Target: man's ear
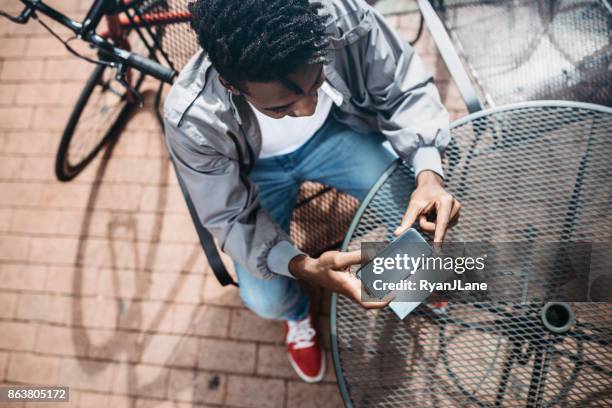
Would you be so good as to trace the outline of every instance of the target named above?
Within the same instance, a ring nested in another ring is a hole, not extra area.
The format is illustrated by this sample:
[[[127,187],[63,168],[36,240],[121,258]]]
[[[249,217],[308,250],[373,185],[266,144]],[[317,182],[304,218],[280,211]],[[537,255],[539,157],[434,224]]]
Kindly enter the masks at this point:
[[[240,96],[241,92],[235,87],[229,83],[226,79],[219,75],[218,79],[223,86],[229,90],[236,96]]]

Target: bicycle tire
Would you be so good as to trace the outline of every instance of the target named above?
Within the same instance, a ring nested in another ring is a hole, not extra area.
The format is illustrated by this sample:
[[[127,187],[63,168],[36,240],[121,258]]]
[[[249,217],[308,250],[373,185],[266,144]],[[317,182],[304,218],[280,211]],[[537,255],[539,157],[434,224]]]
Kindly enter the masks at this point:
[[[99,133],[95,139],[82,155],[75,161],[70,160],[71,153],[75,148],[74,142],[87,136],[78,131],[78,127],[82,120],[83,114],[92,100],[92,95],[97,87],[102,87],[102,96],[107,91],[112,92],[112,88],[102,82],[106,72],[112,74],[112,69],[104,65],[97,65],[85,85],[69,118],[63,133],[56,156],[55,171],[57,179],[64,182],[74,179],[96,156],[100,151],[117,133],[136,104],[128,100],[126,90],[120,97],[118,110],[114,116],[102,123],[103,128],[99,129]],[[140,76],[133,87],[137,90],[141,85],[144,75],[134,70]],[[91,133],[89,129],[84,129],[84,133]]]

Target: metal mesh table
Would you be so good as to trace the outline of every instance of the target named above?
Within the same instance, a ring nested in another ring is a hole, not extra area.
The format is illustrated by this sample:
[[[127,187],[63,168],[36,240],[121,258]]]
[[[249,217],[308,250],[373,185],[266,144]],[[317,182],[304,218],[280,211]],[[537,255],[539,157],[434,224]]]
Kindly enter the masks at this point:
[[[490,1],[452,0],[443,2],[444,6],[438,12],[455,41],[458,50],[489,103],[493,106],[522,101],[548,99],[558,99],[588,102],[612,106],[612,94],[610,90],[612,55],[612,8],[608,0],[530,0]]]
[[[340,389],[347,407],[425,407],[610,406],[612,401],[612,303],[571,303],[577,324],[567,333],[555,334],[545,328],[541,318],[543,303],[516,304],[500,301],[493,303],[449,303],[445,313],[435,313],[426,305],[421,305],[402,322],[388,308],[367,312],[345,297],[334,295],[331,313],[332,351]],[[447,240],[504,242],[536,240],[546,242],[612,242],[612,109],[586,104],[566,102],[532,102],[478,112],[452,124],[453,142],[448,148],[445,161],[448,188],[463,204],[460,223],[448,234]],[[390,239],[405,210],[414,181],[411,169],[397,162],[382,177],[363,202],[352,223],[343,245],[343,249],[358,249],[361,242]]]

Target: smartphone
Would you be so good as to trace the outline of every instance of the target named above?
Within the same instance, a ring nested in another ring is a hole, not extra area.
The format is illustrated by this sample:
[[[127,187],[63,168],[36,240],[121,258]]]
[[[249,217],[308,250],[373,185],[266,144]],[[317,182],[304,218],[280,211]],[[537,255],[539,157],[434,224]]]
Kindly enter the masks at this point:
[[[380,286],[380,279],[387,283],[396,283],[408,278],[417,271],[413,271],[409,268],[401,267],[384,268],[384,272],[380,271],[383,266],[380,265],[381,261],[390,258],[395,259],[398,255],[404,259],[404,254],[411,258],[427,257],[432,253],[433,249],[426,241],[414,228],[409,229],[389,243],[386,247],[379,252],[367,263],[362,266],[357,272],[357,276],[361,279],[368,294],[371,296],[381,299],[387,296],[391,291],[378,288],[375,286]],[[379,285],[374,285],[377,280]],[[401,266],[407,266],[403,262]]]

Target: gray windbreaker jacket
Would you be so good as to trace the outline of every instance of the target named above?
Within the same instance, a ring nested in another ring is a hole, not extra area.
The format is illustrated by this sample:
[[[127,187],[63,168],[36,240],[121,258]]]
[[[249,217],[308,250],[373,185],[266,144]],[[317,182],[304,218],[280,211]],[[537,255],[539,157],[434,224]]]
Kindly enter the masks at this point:
[[[218,241],[222,250],[253,274],[261,278],[271,278],[275,273],[290,276],[288,262],[301,252],[292,245],[290,239],[259,204],[258,189],[241,168],[256,160],[261,148],[261,136],[256,117],[247,103],[240,97],[233,96],[218,80],[218,74],[204,54],[199,51],[184,68],[169,93],[164,106],[165,135],[170,155],[187,188],[202,223]],[[427,167],[441,173],[440,158],[449,140],[449,120],[431,76],[414,50],[395,33],[379,13],[361,0],[323,0],[324,11],[332,15],[326,28],[330,37],[329,64],[324,66],[327,83],[335,95],[331,116],[358,131],[379,131],[383,133],[399,156],[413,165],[418,175],[418,163],[438,163]]]

